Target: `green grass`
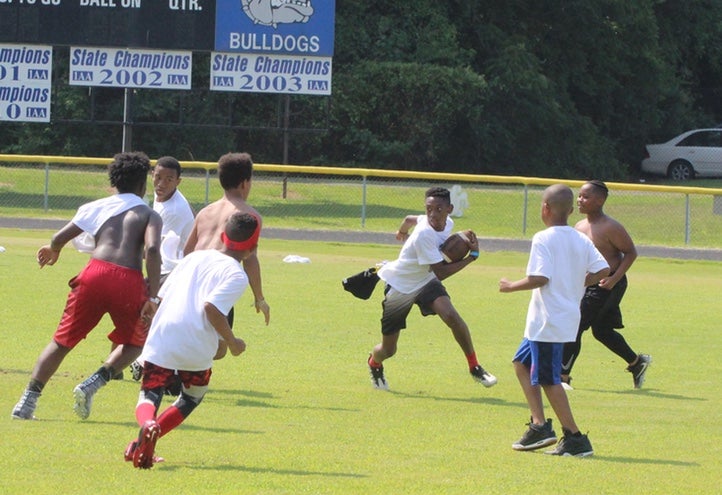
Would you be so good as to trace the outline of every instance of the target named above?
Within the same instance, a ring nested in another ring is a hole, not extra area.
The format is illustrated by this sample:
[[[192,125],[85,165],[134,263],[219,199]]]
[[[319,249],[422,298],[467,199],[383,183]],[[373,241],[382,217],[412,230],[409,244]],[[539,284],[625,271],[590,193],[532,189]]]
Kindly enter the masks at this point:
[[[364,192],[360,179],[312,178],[294,175],[284,178],[276,174],[256,174],[250,201],[263,214],[265,226],[302,229],[361,230],[376,232],[394,232],[405,215],[422,211],[423,193],[430,184],[404,180],[368,181],[365,194],[366,208],[362,210]],[[626,226],[636,243],[640,245],[682,246],[722,249],[722,215],[714,214],[712,195],[689,195],[690,232],[688,245],[685,231],[687,208],[685,194],[613,190],[605,210]],[[0,167],[0,216],[10,216],[70,219],[79,205],[110,194],[105,172],[97,169],[68,170],[55,167],[50,170],[48,210],[44,210],[45,171],[41,168]],[[514,238],[529,238],[543,227],[538,215],[542,188],[530,188],[525,204],[524,191],[520,186],[469,184],[463,186],[469,197],[470,208],[456,222],[459,229],[474,229],[481,237]],[[196,210],[203,207],[207,198],[214,200],[223,194],[215,175],[211,175],[207,193],[205,175],[189,172],[184,174],[181,190]],[[573,223],[582,218],[576,212],[569,221]],[[707,188],[718,185],[717,181],[709,181]]]
[[[631,270],[629,289],[623,305],[627,339],[634,349],[654,355],[645,389],[635,390],[622,362],[588,335],[574,374],[575,389],[569,396],[578,423],[594,443],[595,456],[587,459],[562,458],[513,451],[510,446],[523,432],[530,415],[509,363],[522,334],[529,293],[499,294],[499,277],[522,277],[527,257],[522,253],[483,253],[481,260],[446,282],[454,302],[471,327],[481,363],[500,378],[498,386],[486,390],[468,378],[465,360],[450,334],[437,318],[424,318],[412,311],[397,354],[386,366],[392,393],[372,390],[364,363],[368,352],[379,340],[380,290],[368,301],[357,300],[341,289],[340,279],[381,260],[396,258],[398,246],[263,240],[261,250],[265,294],[273,309],[270,327],[252,310],[248,293],[236,306],[236,331],[249,344],[246,354],[217,362],[207,398],[184,424],[159,441],[157,451],[168,460],[149,471],[135,470],[122,460],[123,449],[138,432],[133,415],[139,384],[130,380],[115,382],[98,392],[89,421],[79,421],[71,410],[73,386],[98,367],[108,351],[107,320],[69,355],[42,395],[35,422],[10,421],[10,412],[28,380],[30,370],[61,316],[69,279],[83,267],[87,257],[67,249],[56,266],[38,269],[33,257],[38,246],[49,238],[50,232],[0,229],[0,268],[2,376],[4,393],[0,397],[1,493],[139,493],[358,494],[362,493],[465,494],[617,494],[639,489],[647,494],[716,493],[721,482],[718,415],[722,404],[720,385],[719,295],[722,291],[722,263],[640,258]],[[308,256],[311,264],[286,264],[281,260],[288,254]]]

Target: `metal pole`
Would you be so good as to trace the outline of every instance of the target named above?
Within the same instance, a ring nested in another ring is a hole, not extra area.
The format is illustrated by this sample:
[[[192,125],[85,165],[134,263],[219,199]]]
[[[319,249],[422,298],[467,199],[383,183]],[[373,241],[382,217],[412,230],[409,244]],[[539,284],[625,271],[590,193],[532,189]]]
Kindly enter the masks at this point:
[[[206,169],[205,174],[205,205],[209,205],[209,180],[210,174],[208,169]]]
[[[286,94],[284,97],[284,108],[283,131],[283,164],[288,165],[289,130],[290,116],[290,95]],[[286,174],[284,172],[283,181],[282,199],[287,199],[287,183],[288,179]]]
[[[362,182],[362,200],[361,223],[361,227],[363,228],[365,227],[366,211],[366,204],[367,182],[367,177],[363,175]]]
[[[690,232],[691,228],[690,223],[691,223],[690,216],[690,198],[688,193],[685,196],[686,209],[685,214],[685,245],[688,245],[690,241]]]
[[[527,224],[528,197],[528,187],[525,183],[524,187],[524,191],[523,212],[523,219],[522,232],[524,235],[526,234]]]
[[[125,152],[132,150],[132,95],[133,97],[132,89],[125,88],[124,93],[124,105],[123,128],[123,134],[122,151]]]
[[[49,163],[45,163],[45,177],[44,192],[43,205],[44,211],[48,212],[49,206]]]

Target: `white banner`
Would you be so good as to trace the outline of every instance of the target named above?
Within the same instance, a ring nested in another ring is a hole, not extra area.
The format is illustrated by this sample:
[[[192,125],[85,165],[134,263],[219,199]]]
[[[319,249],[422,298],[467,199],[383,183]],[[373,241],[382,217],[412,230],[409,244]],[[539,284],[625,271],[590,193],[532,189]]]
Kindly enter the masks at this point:
[[[0,121],[29,122],[50,122],[52,67],[52,47],[41,45],[24,45],[0,44]]]
[[[192,52],[131,49],[76,47],[70,47],[70,72],[69,85],[161,89],[191,89]]]
[[[217,91],[297,94],[320,95],[331,95],[332,57],[317,57],[252,54],[248,53],[244,54],[213,52],[211,56],[210,89]]]

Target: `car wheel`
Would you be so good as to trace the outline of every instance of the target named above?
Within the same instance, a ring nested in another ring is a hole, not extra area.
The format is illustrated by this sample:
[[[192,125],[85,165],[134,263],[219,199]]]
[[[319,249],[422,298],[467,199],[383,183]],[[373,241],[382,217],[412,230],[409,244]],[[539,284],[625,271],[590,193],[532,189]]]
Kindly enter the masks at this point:
[[[668,168],[668,177],[673,180],[678,181],[685,181],[694,178],[694,172],[693,168],[689,162],[679,160],[671,163]]]

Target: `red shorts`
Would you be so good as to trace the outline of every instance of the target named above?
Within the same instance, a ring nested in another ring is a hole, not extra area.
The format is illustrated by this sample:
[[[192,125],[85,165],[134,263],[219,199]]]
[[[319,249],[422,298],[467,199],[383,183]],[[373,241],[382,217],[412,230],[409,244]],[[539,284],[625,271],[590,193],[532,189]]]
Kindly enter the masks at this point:
[[[176,375],[187,389],[193,386],[208,386],[212,373],[211,369],[195,371],[171,370],[146,361],[143,368],[143,374],[141,388],[143,390],[150,390],[158,388],[167,388],[174,383]]]
[[[148,328],[140,319],[141,310],[148,297],[147,286],[140,271],[92,258],[83,270],[69,281],[70,291],[62,317],[54,336],[55,342],[64,347],[73,348],[95,327],[107,312],[110,316],[115,327],[108,337],[113,343],[142,346],[147,338]]]

